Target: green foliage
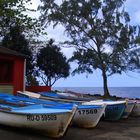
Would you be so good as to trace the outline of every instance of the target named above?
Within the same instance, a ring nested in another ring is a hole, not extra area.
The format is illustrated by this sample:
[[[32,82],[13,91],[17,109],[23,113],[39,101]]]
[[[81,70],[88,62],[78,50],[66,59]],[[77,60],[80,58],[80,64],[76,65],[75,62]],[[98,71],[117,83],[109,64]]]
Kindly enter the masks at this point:
[[[7,34],[11,27],[13,27],[17,25],[22,26],[20,27],[24,28],[24,33],[26,33],[26,36],[32,36],[37,34],[37,35],[41,32],[40,29],[42,29],[40,25],[41,25],[39,21],[38,20],[34,18],[34,19],[28,16],[27,13],[32,12],[35,10],[29,9],[24,5],[30,4],[29,5],[31,4],[31,0],[0,0],[0,37],[2,37],[6,34]]]
[[[107,76],[117,73],[121,74],[122,72],[132,68],[128,68],[130,64],[135,65],[129,62],[131,55],[135,48],[134,41],[136,31],[136,27],[130,25],[129,22],[130,20],[129,15],[124,9],[124,4],[125,0],[69,0],[65,0],[58,3],[56,0],[41,0],[44,5],[39,7],[39,8],[42,13],[40,20],[47,25],[52,22],[54,23],[54,26],[61,24],[65,27],[66,31],[71,39],[69,43],[74,45],[77,49],[72,58],[71,61],[77,61],[79,65],[75,72],[81,73],[86,72],[92,73],[94,69],[101,69],[103,77],[104,91],[106,95],[110,95],[107,88]],[[47,21],[47,23],[44,22]]]
[[[57,80],[61,78],[65,78],[69,76],[69,73],[70,67],[67,61],[65,56],[60,52],[60,48],[59,48],[55,45],[53,45],[54,40],[50,40],[46,47],[45,47],[41,49],[40,50],[40,51],[37,56],[37,65],[42,72],[39,76],[41,77],[44,83],[48,86],[52,86]],[[45,78],[44,76],[45,74]]]
[[[31,77],[33,76],[34,69],[33,56],[32,52],[29,45],[29,41],[26,39],[24,35],[21,27],[19,26],[14,26],[16,27],[12,27],[7,35],[5,35],[2,41],[2,46],[8,48],[12,50],[14,50],[23,54],[26,56],[26,70],[27,84],[30,85],[32,84],[31,80],[33,81]]]

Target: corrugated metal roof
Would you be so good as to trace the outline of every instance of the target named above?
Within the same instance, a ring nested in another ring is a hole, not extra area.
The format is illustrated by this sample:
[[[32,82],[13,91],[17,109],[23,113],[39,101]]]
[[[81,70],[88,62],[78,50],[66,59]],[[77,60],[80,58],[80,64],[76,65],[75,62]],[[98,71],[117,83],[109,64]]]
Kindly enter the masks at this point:
[[[26,58],[26,55],[23,54],[9,49],[4,47],[1,47],[0,45],[0,54],[3,54],[16,56]]]

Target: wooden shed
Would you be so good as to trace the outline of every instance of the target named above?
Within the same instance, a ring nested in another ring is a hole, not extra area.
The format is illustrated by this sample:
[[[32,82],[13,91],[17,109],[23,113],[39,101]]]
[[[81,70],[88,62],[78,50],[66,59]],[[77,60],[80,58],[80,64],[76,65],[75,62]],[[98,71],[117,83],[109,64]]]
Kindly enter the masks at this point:
[[[12,50],[2,47],[0,47],[0,92],[3,93],[10,93],[15,95],[18,90],[23,91],[25,90],[25,61],[26,63],[25,57],[24,55]]]

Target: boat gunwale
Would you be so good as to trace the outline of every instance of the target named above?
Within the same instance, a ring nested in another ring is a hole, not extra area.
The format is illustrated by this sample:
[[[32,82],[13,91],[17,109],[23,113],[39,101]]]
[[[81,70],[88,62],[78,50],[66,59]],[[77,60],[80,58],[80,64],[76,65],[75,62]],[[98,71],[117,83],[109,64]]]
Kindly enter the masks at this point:
[[[4,110],[0,109],[0,113],[1,112],[12,114],[23,115],[29,115],[27,114],[32,115],[45,115],[46,114],[47,115],[52,114],[50,115],[56,114],[54,115],[65,114],[73,112],[72,111],[72,110],[65,112],[58,112],[54,113],[56,112],[52,113],[30,113],[16,112],[11,111],[13,110],[9,111],[11,110],[7,111],[9,110]]]

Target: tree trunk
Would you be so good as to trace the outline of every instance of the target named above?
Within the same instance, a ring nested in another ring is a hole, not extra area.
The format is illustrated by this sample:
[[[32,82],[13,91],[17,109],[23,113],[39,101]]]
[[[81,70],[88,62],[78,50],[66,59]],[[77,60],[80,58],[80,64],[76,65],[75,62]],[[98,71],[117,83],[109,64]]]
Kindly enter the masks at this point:
[[[96,38],[97,44],[96,42],[97,47],[97,51],[100,63],[101,67],[102,74],[103,78],[103,82],[104,94],[104,98],[109,98],[110,96],[107,84],[107,79],[106,70],[106,66],[105,65],[102,57],[100,47],[101,49],[102,44],[100,44],[100,39]]]
[[[49,82],[48,86],[52,87],[51,86],[51,77],[49,77]]]
[[[107,83],[107,78],[105,70],[102,70],[103,81],[104,95],[105,98],[111,97],[110,96]]]

